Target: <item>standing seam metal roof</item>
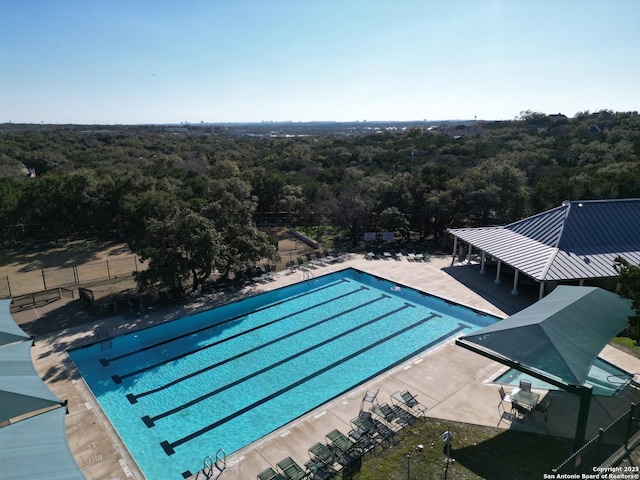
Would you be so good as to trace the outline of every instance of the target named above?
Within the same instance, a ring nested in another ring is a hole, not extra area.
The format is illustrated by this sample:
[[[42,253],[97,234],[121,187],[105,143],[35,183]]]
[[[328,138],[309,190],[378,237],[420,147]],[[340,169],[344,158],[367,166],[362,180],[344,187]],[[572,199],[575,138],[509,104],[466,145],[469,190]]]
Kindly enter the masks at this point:
[[[583,279],[618,276],[613,267],[615,257],[621,256],[634,265],[640,264],[640,199],[624,199],[620,200],[578,201],[566,202],[561,206],[505,226],[458,229],[448,229],[449,233],[499,259],[538,281]]]

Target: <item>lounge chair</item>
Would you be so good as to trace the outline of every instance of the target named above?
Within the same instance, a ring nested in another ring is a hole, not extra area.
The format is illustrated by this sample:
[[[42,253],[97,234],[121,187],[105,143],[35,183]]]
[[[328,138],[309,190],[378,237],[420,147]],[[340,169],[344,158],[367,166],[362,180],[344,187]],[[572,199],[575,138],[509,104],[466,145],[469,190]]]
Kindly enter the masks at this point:
[[[298,464],[290,457],[287,457],[277,463],[277,467],[281,470],[286,480],[302,480],[308,478],[308,473]]]
[[[427,407],[423,405],[418,401],[414,395],[409,392],[405,390],[401,392],[399,390],[391,395],[392,403],[399,405],[404,406],[410,409],[410,411],[415,412],[422,416],[426,415]]]
[[[318,442],[312,446],[308,450],[309,454],[311,458],[315,458],[328,465],[333,466],[337,461],[337,457],[335,453],[328,445]]]
[[[257,479],[260,480],[286,480],[285,478],[270,467],[269,467],[257,475]]]
[[[273,280],[278,278],[278,276],[279,276],[275,270],[275,267],[273,267],[269,264],[265,264],[265,274],[268,278]]]
[[[307,259],[307,263],[313,267],[315,268],[320,266],[324,266],[318,261],[313,259],[312,255],[309,253],[305,255]]]
[[[335,478],[338,473],[336,469],[329,465],[328,465],[316,458],[313,458],[305,463],[305,467],[311,476],[312,480],[326,480]]]
[[[344,455],[353,455],[355,452],[356,444],[340,431],[336,429],[334,429],[326,435],[327,440]]]
[[[408,426],[414,423],[417,417],[410,412],[397,406],[393,407],[385,403],[381,404],[372,405],[371,411],[378,416],[385,420],[391,428],[401,428],[405,426]]]
[[[363,412],[367,403],[373,404],[377,403],[377,396],[379,392],[379,389],[374,392],[375,391],[367,391],[363,397],[360,408],[359,412]]]
[[[395,435],[395,431],[386,426],[381,422],[373,418],[369,412],[362,412],[350,422],[361,431],[375,441],[384,441],[389,440]]]

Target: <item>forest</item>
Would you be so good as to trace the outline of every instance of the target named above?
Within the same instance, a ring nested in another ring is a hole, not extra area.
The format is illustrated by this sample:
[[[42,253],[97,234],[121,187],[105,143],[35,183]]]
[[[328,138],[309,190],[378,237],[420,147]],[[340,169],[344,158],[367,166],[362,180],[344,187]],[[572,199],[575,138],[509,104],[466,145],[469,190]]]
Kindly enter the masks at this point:
[[[446,229],[504,224],[553,208],[566,200],[640,197],[640,115],[636,112],[580,112],[572,117],[525,111],[512,121],[451,123],[427,128],[419,122],[399,128],[323,128],[293,124],[289,126],[255,125],[106,126],[1,124],[0,132],[0,245],[5,248],[77,238],[115,239],[127,242],[131,249],[150,262],[140,286],[164,285],[176,290],[189,277],[196,287],[213,269],[225,275],[277,254],[273,240],[259,227],[267,222],[332,231],[347,249],[360,245],[364,231],[393,231],[402,243],[421,243],[437,249],[448,247]]]

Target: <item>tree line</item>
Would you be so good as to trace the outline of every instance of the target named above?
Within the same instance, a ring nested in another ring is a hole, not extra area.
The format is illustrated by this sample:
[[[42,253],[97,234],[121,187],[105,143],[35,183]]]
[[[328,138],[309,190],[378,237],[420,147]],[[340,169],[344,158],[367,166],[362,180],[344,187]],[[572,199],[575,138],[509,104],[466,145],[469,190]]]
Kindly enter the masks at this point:
[[[0,240],[6,248],[20,243],[54,241],[71,235],[123,240],[150,265],[139,277],[140,286],[164,285],[177,293],[187,278],[197,287],[213,269],[225,277],[277,252],[273,241],[253,220],[263,213],[282,212],[293,224],[334,228],[350,248],[359,245],[364,231],[393,231],[405,242],[429,243],[437,248],[447,246],[446,229],[505,224],[560,205],[565,200],[640,197],[640,117],[637,112],[581,112],[571,118],[526,111],[513,121],[464,123],[429,129],[419,126],[365,133],[297,129],[296,135],[269,134],[246,126],[108,126],[0,125]]]

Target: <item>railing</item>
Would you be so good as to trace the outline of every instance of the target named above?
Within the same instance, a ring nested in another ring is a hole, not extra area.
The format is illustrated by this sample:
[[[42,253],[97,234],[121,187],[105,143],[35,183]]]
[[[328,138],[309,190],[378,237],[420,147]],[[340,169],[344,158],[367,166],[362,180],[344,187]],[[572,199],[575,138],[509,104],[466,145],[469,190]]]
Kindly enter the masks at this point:
[[[211,456],[207,455],[203,461],[203,467],[201,471],[199,471],[195,478],[198,479],[201,472],[207,480],[213,477],[215,471],[217,471],[216,479],[226,468],[226,453],[221,447],[216,453],[214,462]]]
[[[630,409],[607,427],[599,430],[598,434],[572,455],[552,472],[556,474],[592,474],[594,467],[608,467],[613,466],[631,449],[636,447],[640,440],[640,420],[637,416],[637,405],[632,403]]]

